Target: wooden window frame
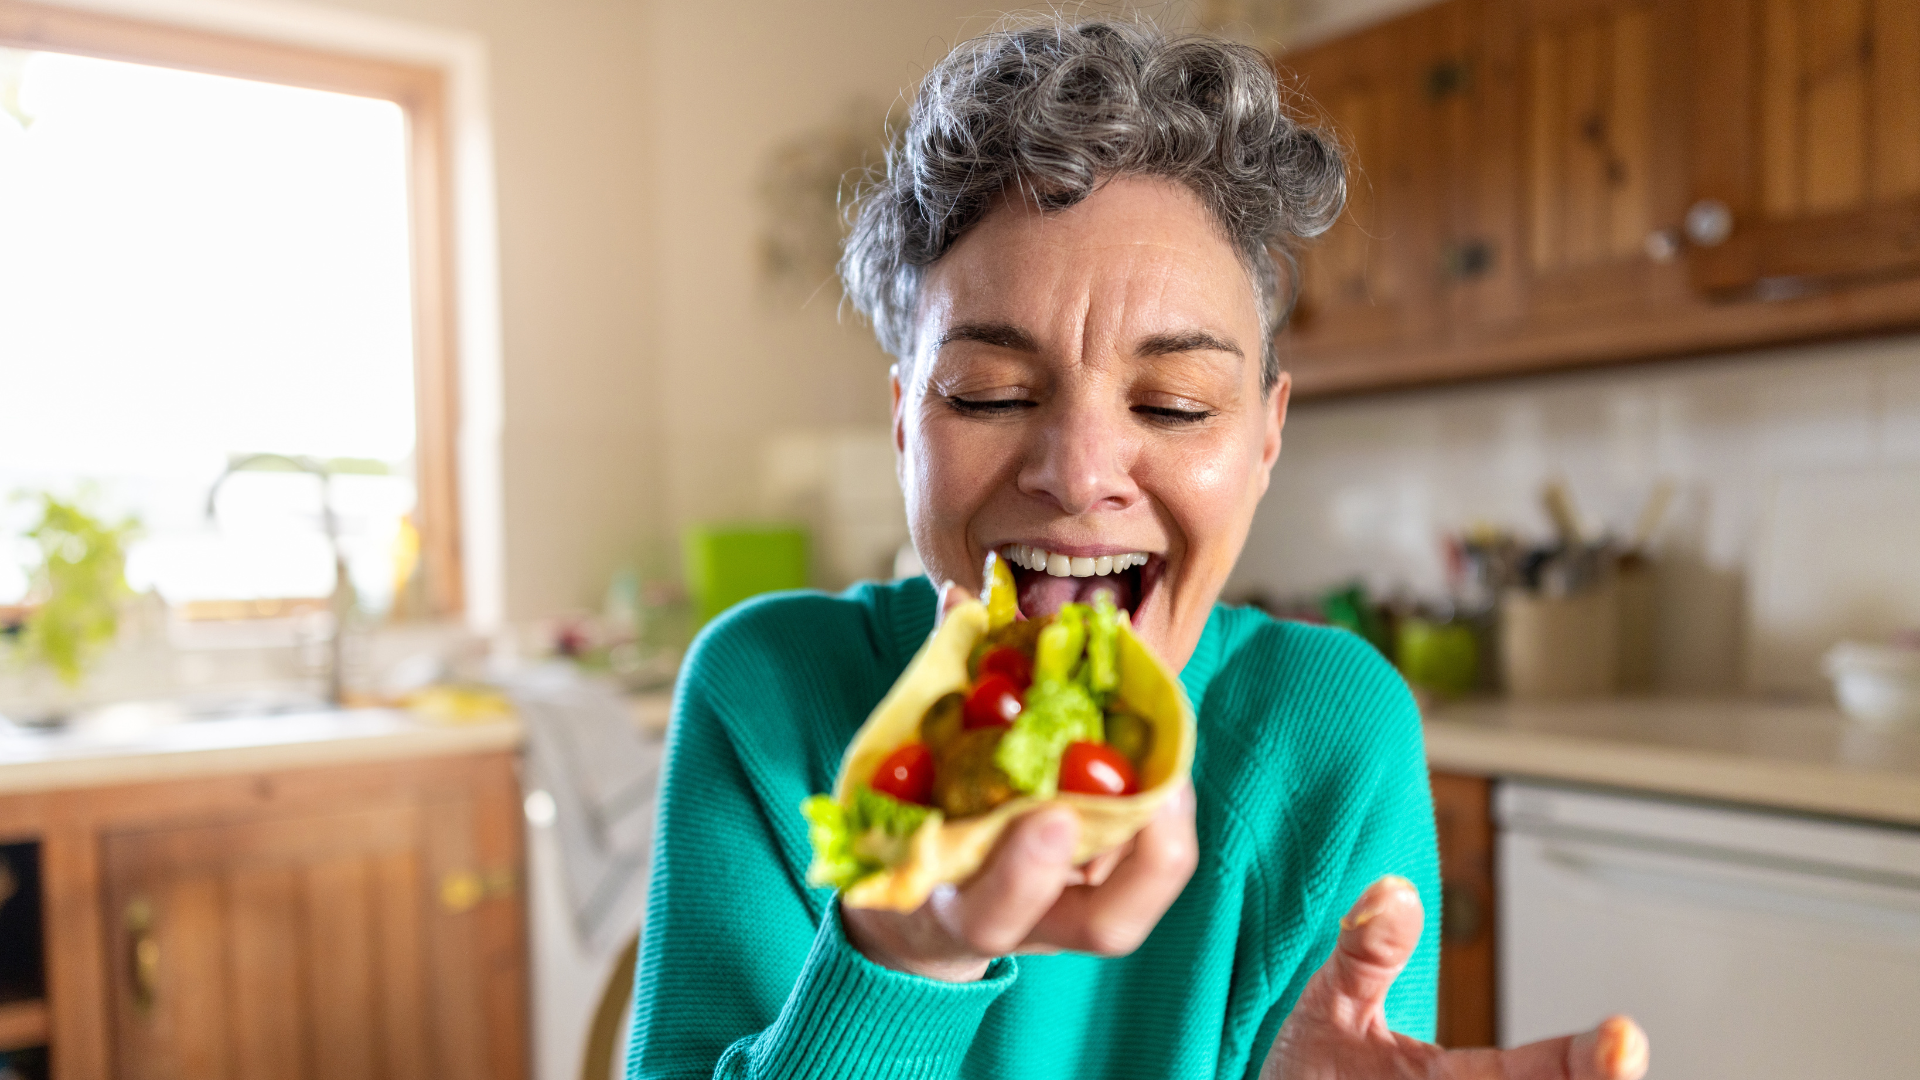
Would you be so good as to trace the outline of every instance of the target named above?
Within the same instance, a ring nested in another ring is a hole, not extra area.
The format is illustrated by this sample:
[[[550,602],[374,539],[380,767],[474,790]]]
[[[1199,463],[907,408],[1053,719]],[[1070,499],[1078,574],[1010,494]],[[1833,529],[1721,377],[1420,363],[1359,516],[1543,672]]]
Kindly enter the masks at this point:
[[[451,618],[465,612],[457,457],[459,403],[453,211],[446,73],[436,68],[319,50],[204,30],[15,0],[0,0],[0,46],[89,56],[382,99],[397,104],[406,116],[416,404],[416,520],[422,540],[421,564],[430,617]]]

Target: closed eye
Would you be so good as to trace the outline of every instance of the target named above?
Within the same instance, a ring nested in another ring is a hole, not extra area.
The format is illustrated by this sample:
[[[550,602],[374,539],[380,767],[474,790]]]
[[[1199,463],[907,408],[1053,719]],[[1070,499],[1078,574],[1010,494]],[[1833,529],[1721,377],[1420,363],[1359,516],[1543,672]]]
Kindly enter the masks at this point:
[[[1010,415],[1016,411],[1034,406],[1038,403],[1028,399],[981,399],[975,400],[949,395],[945,399],[949,407],[963,415],[982,417],[993,417]]]
[[[1198,423],[1216,416],[1217,412],[1213,410],[1189,410],[1145,405],[1133,407],[1133,411],[1137,414],[1144,415],[1157,422],[1175,425],[1182,425]]]

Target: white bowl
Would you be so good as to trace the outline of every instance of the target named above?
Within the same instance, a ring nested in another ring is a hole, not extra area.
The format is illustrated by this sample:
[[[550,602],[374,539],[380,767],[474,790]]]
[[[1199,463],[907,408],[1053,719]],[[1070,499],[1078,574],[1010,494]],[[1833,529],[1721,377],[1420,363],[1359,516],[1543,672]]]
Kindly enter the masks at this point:
[[[1832,679],[1840,708],[1851,718],[1876,725],[1920,723],[1920,649],[1842,641],[1826,654],[1823,665],[1826,674]]]

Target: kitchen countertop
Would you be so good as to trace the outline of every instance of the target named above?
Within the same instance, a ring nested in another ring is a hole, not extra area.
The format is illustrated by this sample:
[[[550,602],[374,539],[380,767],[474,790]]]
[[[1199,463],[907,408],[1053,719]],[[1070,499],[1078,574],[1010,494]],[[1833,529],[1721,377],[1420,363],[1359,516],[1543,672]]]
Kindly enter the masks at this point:
[[[100,715],[61,729],[41,730],[0,722],[0,795],[68,788],[173,780],[226,773],[336,765],[369,761],[518,749],[523,739],[517,720],[454,725],[430,723],[398,709],[324,710],[218,719],[182,719],[162,709],[104,709]]]
[[[1429,764],[1437,770],[1468,774],[1530,777],[1920,826],[1920,729],[1877,729],[1847,719],[1832,705],[1722,699],[1625,698],[1577,702],[1463,701],[1428,708],[1425,727]]]
[[[1463,701],[1430,707],[1424,720],[1429,764],[1444,772],[1545,779],[1920,826],[1920,729],[1875,729],[1848,720],[1832,706],[1724,699],[1623,698],[1572,702]],[[112,710],[68,728],[44,732],[0,722],[0,794],[166,780],[227,773],[518,749],[524,738],[517,720],[447,726],[392,709],[323,710],[239,718],[183,720],[160,711]],[[628,700],[636,727],[657,736],[670,709],[665,693],[637,695]]]

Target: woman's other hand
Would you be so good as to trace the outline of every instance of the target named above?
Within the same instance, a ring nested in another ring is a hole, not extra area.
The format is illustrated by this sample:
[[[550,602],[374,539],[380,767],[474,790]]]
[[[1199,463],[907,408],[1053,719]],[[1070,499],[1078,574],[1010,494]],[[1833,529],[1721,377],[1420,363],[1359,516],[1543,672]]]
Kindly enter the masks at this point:
[[[1630,1019],[1616,1015],[1585,1034],[1553,1038],[1509,1050],[1490,1049],[1446,1050],[1389,1031],[1384,1010],[1388,989],[1410,958],[1419,939],[1424,917],[1417,891],[1406,880],[1388,876],[1370,886],[1343,921],[1337,949],[1313,977],[1275,1040],[1262,1072],[1262,1080],[1381,1080],[1416,1077],[1438,1080],[1638,1080],[1646,1072],[1649,1046],[1644,1032]]]

